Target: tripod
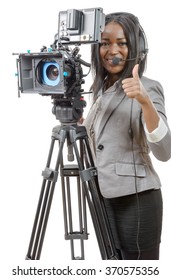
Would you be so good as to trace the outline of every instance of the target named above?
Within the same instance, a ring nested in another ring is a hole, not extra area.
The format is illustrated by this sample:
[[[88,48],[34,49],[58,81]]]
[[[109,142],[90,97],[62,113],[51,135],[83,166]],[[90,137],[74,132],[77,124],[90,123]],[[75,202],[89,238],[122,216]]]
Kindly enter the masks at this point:
[[[86,201],[87,201],[96,235],[102,259],[104,260],[111,259],[119,259],[111,233],[102,197],[100,193],[98,185],[96,168],[95,168],[86,130],[84,126],[78,126],[75,122],[74,124],[64,125],[54,127],[52,131],[51,141],[49,153],[45,169],[42,173],[43,179],[42,185],[31,236],[28,251],[26,257],[27,260],[39,260],[41,253],[48,221],[52,201],[55,187],[58,177],[59,170],[60,170],[62,191],[63,203],[65,238],[66,240],[70,240],[71,250],[71,258],[74,260],[84,260],[84,240],[88,239],[87,224]],[[79,226],[79,230],[75,231],[73,229],[72,209],[71,198],[71,190],[70,181],[71,177],[75,177],[77,184]],[[70,160],[73,160],[73,155],[75,155],[77,161],[76,165],[72,164],[66,165],[64,163],[63,154],[64,144],[67,143]],[[58,142],[59,146],[55,167],[53,170],[50,166],[54,148],[56,141]],[[75,240],[80,240],[80,256],[75,256],[74,243]]]

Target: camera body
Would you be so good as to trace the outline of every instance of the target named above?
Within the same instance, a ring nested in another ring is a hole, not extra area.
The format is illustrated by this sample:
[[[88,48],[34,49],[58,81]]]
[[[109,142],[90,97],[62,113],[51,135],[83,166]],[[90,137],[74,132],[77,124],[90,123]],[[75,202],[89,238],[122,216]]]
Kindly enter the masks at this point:
[[[68,94],[69,97],[73,84],[76,91],[81,90],[82,76],[83,78],[82,70],[81,66],[79,62],[76,58],[65,58],[63,52],[56,52],[49,53],[47,52],[33,53],[19,54],[18,60],[19,86],[19,90],[23,93],[38,93],[42,95],[53,95],[53,96],[57,94],[64,95]]]
[[[81,64],[84,64],[80,57],[78,47],[73,50],[69,49],[68,45],[74,45],[98,43],[101,39],[101,33],[104,28],[104,21],[105,17],[102,8],[89,8],[91,9],[75,10],[75,9],[59,12],[58,23],[58,32],[55,36],[55,40],[50,49],[45,48],[41,53],[22,53],[18,55],[17,63],[18,77],[18,87],[19,93],[37,93],[43,95],[49,95],[53,96],[60,95],[68,96],[73,95],[81,91],[81,84],[83,84],[83,73]]]
[[[17,59],[18,93],[20,97],[20,93],[27,94],[39,94],[43,96],[50,96],[53,100],[53,105],[52,112],[62,124],[75,123],[82,117],[83,109],[87,104],[82,95],[83,91],[82,86],[84,82],[84,77],[88,75],[83,74],[82,64],[83,65],[90,68],[90,64],[82,60],[79,51],[79,45],[84,44],[95,44],[101,42],[101,34],[104,29],[105,19],[102,8],[92,8],[80,10],[70,9],[70,10],[59,12],[58,23],[58,32],[55,36],[54,41],[50,48],[44,47],[37,53],[19,53]],[[70,48],[70,45],[75,45],[73,49]]]

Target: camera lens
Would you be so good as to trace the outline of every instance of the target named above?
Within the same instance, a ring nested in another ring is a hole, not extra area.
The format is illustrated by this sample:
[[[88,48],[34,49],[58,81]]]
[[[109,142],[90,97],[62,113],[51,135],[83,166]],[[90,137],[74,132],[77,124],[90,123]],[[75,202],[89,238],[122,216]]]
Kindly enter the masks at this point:
[[[57,86],[59,84],[60,80],[60,67],[58,63],[56,62],[50,61],[52,62],[44,62],[41,66],[41,76],[43,84],[47,85],[48,86]]]
[[[54,81],[55,80],[56,80],[59,74],[59,72],[58,68],[54,65],[51,65],[47,68],[46,73],[46,74],[49,79]]]

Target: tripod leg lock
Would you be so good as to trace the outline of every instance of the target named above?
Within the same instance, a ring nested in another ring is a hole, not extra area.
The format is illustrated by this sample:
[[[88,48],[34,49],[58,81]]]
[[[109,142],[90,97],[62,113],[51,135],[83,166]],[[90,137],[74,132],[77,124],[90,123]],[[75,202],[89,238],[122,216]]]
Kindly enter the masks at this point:
[[[58,175],[58,171],[55,171],[51,169],[46,167],[44,171],[42,171],[42,175],[44,178],[45,179],[50,181],[57,182]]]
[[[96,168],[92,167],[89,168],[85,170],[80,171],[80,175],[82,182],[88,181],[92,180],[93,177],[97,175],[97,171]]]

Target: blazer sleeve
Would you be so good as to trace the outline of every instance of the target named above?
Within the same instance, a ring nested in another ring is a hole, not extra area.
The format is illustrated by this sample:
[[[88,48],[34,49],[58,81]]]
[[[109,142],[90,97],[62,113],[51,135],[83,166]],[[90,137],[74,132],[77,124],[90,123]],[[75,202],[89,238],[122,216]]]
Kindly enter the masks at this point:
[[[151,81],[146,84],[148,85],[144,85],[152,101],[160,116],[163,120],[168,128],[168,130],[165,136],[158,142],[152,143],[147,140],[148,145],[153,154],[158,160],[163,161],[168,161],[171,157],[171,132],[168,123],[166,115],[165,106],[165,100],[163,92],[163,89],[160,83],[156,81],[150,80]],[[142,121],[144,125],[144,123],[143,114],[142,116]]]

